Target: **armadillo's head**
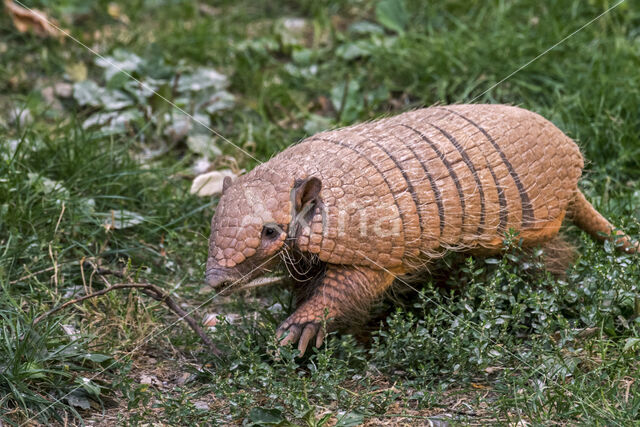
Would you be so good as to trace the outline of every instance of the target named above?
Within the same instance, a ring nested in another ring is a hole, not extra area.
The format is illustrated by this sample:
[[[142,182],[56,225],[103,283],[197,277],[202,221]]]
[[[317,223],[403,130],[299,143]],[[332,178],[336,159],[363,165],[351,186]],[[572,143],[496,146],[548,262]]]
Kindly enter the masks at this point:
[[[320,181],[316,178],[307,178],[303,180],[285,179],[264,168],[258,168],[251,173],[239,178],[232,183],[230,179],[225,178],[222,196],[212,220],[206,274],[206,281],[212,288],[217,288],[244,283],[269,271],[280,262],[279,252],[286,246],[294,218],[299,217],[296,213],[307,211],[309,206],[317,201],[321,186]]]

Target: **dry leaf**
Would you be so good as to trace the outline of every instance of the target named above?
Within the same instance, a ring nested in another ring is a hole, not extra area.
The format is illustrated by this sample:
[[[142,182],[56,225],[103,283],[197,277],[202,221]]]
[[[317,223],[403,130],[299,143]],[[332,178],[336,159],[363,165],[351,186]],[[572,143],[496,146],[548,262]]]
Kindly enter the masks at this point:
[[[488,389],[490,388],[482,384],[475,383],[471,383],[471,386],[475,389]]]
[[[83,62],[78,62],[76,63],[69,64],[65,66],[65,71],[71,81],[76,82],[81,82],[86,80],[88,72],[87,67]]]
[[[492,374],[504,369],[505,368],[499,367],[494,367],[490,366],[484,369],[484,371],[488,374]]]
[[[139,383],[145,385],[152,385],[157,386],[162,385],[161,381],[154,375],[149,375],[144,373],[140,375]]]
[[[217,325],[218,321],[217,316],[219,315],[216,313],[210,313],[205,316],[203,320],[203,326],[212,327]]]
[[[63,82],[59,82],[54,85],[54,93],[59,97],[64,98],[68,98],[72,96],[73,92],[73,87],[71,84]]]
[[[4,4],[12,20],[14,25],[19,32],[24,33],[30,31],[41,37],[50,37],[61,38],[65,35],[56,28],[57,22],[49,18],[42,12],[36,9],[28,9],[16,4],[11,0],[5,0]]]
[[[211,168],[212,164],[211,160],[210,162],[206,157],[200,157],[200,158],[196,160],[191,168],[194,174],[195,175],[199,175],[205,173]]]
[[[236,175],[231,170],[225,169],[226,170],[215,171],[199,175],[193,181],[190,191],[191,194],[196,194],[199,196],[204,197],[222,193],[223,184],[224,178],[228,176],[232,179],[236,179]]]
[[[208,402],[204,401],[196,401],[194,402],[193,403],[194,407],[199,410],[206,411],[210,410],[210,406]]]
[[[107,12],[111,17],[124,23],[124,24],[128,24],[130,22],[128,16],[122,13],[121,6],[116,3],[112,2],[108,4],[107,8]]]
[[[70,337],[71,341],[75,341],[81,337],[81,336],[78,330],[72,325],[61,325],[62,328],[65,333]]]

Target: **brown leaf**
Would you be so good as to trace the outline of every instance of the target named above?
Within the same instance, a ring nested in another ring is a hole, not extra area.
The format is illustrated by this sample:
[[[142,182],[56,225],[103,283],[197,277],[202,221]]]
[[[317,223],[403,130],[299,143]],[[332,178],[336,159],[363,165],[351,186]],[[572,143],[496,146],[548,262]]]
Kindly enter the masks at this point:
[[[490,388],[482,384],[475,383],[471,383],[471,386],[475,389],[488,389]]]
[[[23,33],[28,32],[32,32],[41,37],[50,37],[61,38],[65,35],[61,31],[57,29],[57,23],[54,19],[49,19],[44,13],[36,9],[28,9],[16,4],[11,0],[4,0],[4,4],[7,11],[12,19],[14,25],[19,32]]]

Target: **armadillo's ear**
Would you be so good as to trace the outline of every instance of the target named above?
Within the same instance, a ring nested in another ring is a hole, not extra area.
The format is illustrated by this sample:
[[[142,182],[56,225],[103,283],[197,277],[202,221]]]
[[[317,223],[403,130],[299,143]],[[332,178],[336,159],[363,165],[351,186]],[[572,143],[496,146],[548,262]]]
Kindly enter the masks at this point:
[[[228,176],[225,176],[223,180],[222,193],[224,194],[229,187],[231,186],[232,182],[232,178]]]
[[[296,212],[304,211],[304,207],[309,203],[317,199],[319,195],[322,185],[320,179],[313,177],[309,177],[303,180],[296,180],[292,193]]]

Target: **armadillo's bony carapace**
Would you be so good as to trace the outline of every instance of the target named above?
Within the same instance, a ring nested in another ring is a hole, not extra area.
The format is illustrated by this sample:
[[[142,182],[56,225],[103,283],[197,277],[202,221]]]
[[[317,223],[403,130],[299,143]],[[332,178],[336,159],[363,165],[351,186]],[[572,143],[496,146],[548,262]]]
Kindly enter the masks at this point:
[[[320,326],[327,313],[333,325],[374,303],[392,283],[395,277],[420,271],[429,261],[449,251],[499,251],[507,230],[515,230],[527,246],[545,243],[557,234],[566,215],[591,235],[603,238],[615,228],[593,208],[576,186],[584,165],[578,146],[553,124],[537,114],[517,107],[498,105],[452,105],[422,109],[379,120],[314,135],[293,146],[231,183],[228,179],[212,223],[206,278],[213,287],[257,277],[284,260],[305,292],[296,311],[279,327],[278,334],[288,333],[283,343],[298,341],[302,352],[313,337],[319,346],[324,338]],[[617,239],[627,252],[638,250],[622,233]],[[319,274],[306,274],[301,267],[320,264]]]

